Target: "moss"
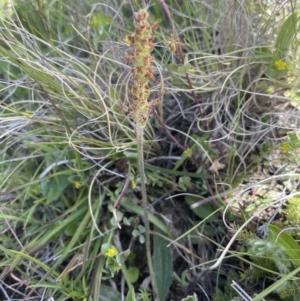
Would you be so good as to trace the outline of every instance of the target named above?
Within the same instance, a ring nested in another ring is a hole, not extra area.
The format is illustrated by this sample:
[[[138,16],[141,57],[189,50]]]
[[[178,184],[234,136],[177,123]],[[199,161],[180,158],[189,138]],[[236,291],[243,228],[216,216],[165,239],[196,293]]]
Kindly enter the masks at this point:
[[[284,212],[286,215],[286,217],[287,221],[293,224],[299,224],[300,220],[300,196],[295,196],[297,197],[294,197],[287,202],[287,207],[284,211]]]

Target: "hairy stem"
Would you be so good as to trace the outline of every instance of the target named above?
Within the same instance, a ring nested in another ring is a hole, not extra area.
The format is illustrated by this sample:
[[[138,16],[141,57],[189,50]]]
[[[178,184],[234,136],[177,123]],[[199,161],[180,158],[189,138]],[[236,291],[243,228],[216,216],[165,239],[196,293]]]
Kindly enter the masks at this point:
[[[142,206],[144,211],[144,215],[145,235],[145,239],[146,253],[147,259],[151,280],[154,295],[158,298],[154,300],[159,301],[157,284],[156,281],[151,253],[150,229],[148,213],[148,207],[146,187],[146,178],[144,168],[144,164],[143,141],[143,128],[137,124],[136,131],[137,143],[138,165],[140,176],[142,200]]]

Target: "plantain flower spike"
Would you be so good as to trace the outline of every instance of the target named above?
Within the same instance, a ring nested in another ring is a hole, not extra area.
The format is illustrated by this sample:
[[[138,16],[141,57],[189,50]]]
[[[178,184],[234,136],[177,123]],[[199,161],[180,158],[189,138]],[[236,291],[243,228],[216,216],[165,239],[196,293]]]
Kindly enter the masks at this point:
[[[158,101],[154,100],[148,102],[150,92],[148,82],[154,79],[152,67],[154,59],[151,54],[154,48],[153,42],[154,38],[152,34],[153,25],[152,27],[147,20],[149,14],[146,10],[142,9],[135,13],[134,14],[134,20],[135,32],[130,36],[128,36],[130,46],[132,47],[132,51],[127,54],[126,59],[127,64],[132,64],[133,66],[131,70],[132,74],[132,82],[133,84],[131,90],[132,103],[129,109],[131,116],[136,123],[137,127],[144,128],[148,121],[149,117],[153,114],[154,108]]]

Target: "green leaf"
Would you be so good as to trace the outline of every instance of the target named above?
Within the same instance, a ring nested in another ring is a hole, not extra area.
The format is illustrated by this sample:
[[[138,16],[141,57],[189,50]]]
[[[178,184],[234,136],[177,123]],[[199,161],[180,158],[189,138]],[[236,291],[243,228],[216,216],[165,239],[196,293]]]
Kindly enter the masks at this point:
[[[138,225],[138,229],[141,234],[145,233],[146,230],[144,226],[142,225]]]
[[[275,58],[271,61],[270,65],[265,68],[265,72],[266,76],[272,79],[276,79],[281,77],[285,75],[287,72],[287,70],[278,70],[274,67],[274,63],[277,59],[278,58]]]
[[[125,213],[120,212],[122,211],[116,210],[116,218],[113,216],[110,220],[111,225],[114,226],[115,226],[122,221],[124,214]]]
[[[196,296],[195,292],[193,296],[189,296],[181,300],[182,301],[198,301],[197,294]]]
[[[211,204],[208,202],[207,202],[202,205],[192,209],[195,214],[202,219],[204,219],[215,211]],[[196,202],[200,200],[199,197],[197,197],[190,195],[186,195],[185,198],[185,202],[190,206],[191,206]],[[214,214],[207,220],[218,220],[218,216],[215,214]]]
[[[184,60],[184,65],[188,63],[189,59],[188,58],[188,54],[186,54]]]
[[[172,264],[172,254],[170,249],[168,246],[168,242],[159,235],[154,235],[153,242],[153,250],[154,248],[153,257],[153,266],[155,273],[156,280],[158,289],[158,296],[160,301],[165,301],[168,294],[170,286],[172,282],[173,267]],[[162,233],[162,232],[159,228],[155,226],[154,229],[155,232]]]
[[[42,181],[41,182],[39,188],[39,190],[44,197],[47,197],[48,193],[50,189],[50,180],[46,179]]]
[[[119,272],[120,268],[120,265],[115,258],[108,257],[105,263],[105,267],[107,271],[108,270],[110,274],[111,275],[106,278],[108,279],[112,277],[114,277],[115,274]]]
[[[174,72],[178,73],[178,70],[180,66],[174,63],[169,63],[171,64],[167,65],[167,67],[170,72]]]
[[[281,231],[281,229],[274,225],[269,225],[268,228],[268,239],[280,246],[283,247],[284,250],[287,255],[292,261],[295,265],[299,267],[300,265],[300,247],[296,241],[285,231]]]
[[[177,272],[173,272],[173,279],[177,282],[178,282],[180,286],[188,286],[188,282],[184,279],[186,279],[187,272],[189,271],[185,270],[184,270],[181,275],[181,277],[178,277],[180,276],[175,273]]]
[[[143,209],[139,206],[131,202],[125,200],[121,202],[121,206],[143,217],[144,216],[144,212]],[[172,236],[167,228],[163,222],[155,216],[153,214],[149,213],[149,221],[158,227],[170,237]]]
[[[192,157],[190,155],[185,152],[184,151],[180,159],[181,160],[178,160],[173,169],[175,172],[188,158]]]
[[[100,12],[98,12],[94,14],[90,23],[90,26],[93,28],[108,28],[113,20],[112,17],[106,15]]]
[[[66,227],[64,231],[65,235],[69,236],[73,236],[75,233],[78,227],[78,222],[76,221],[72,223],[71,223]]]
[[[143,244],[145,243],[145,237],[143,235],[139,235],[139,241],[142,245]]]
[[[118,301],[122,300],[122,295],[115,289],[111,287],[105,285],[101,285],[100,296],[99,300],[104,301]],[[136,300],[134,299],[133,299],[134,301]]]
[[[63,192],[67,187],[70,184],[68,180],[69,175],[60,175],[54,177],[49,181],[42,182],[41,185],[41,191],[46,198],[47,196],[47,203],[50,203],[55,200],[59,199],[59,198]]]
[[[110,87],[109,86],[108,94],[109,92],[109,97],[110,99],[119,100],[120,98],[119,94],[117,92],[114,88]]]
[[[73,291],[69,293],[69,297],[73,299],[76,298],[84,298],[84,294],[85,295],[83,292],[77,291]]]
[[[131,267],[127,269],[128,276],[129,278],[131,283],[135,283],[138,279],[140,272],[140,270],[136,267]]]
[[[272,293],[288,281],[298,273],[300,272],[300,267],[298,267],[298,268],[294,270],[280,279],[278,280],[260,293],[254,297],[251,301],[259,301],[264,300],[261,298],[263,298],[271,293]]]
[[[157,173],[159,173],[159,172],[168,174],[176,176],[188,176],[192,178],[195,178],[203,180],[204,179],[209,178],[213,178],[212,176],[207,174],[207,173],[202,171],[200,172],[194,173],[190,172],[173,170],[165,168],[160,168],[162,167],[155,166],[145,163],[145,166],[146,170],[153,170]]]
[[[111,244],[107,243],[103,243],[101,247],[101,252],[102,254],[106,254],[109,249],[111,248]]]
[[[293,89],[289,91],[290,93],[289,97],[292,99],[290,102],[291,105],[299,110],[300,110],[300,94],[298,90]]]
[[[140,234],[139,230],[136,229],[132,231],[132,236],[136,237],[140,235]]]
[[[187,176],[183,176],[179,178],[179,182],[178,183],[180,188],[184,191],[186,191],[190,186],[191,188],[192,183],[191,185],[191,178]]]
[[[283,58],[286,56],[287,52],[290,47],[292,42],[295,37],[298,30],[297,22],[299,22],[299,14],[295,12],[294,12],[286,19],[279,32],[275,43],[276,52],[279,57]]]
[[[130,286],[128,293],[126,297],[126,301],[136,301],[134,287],[132,286]]]
[[[178,73],[183,75],[187,73],[192,69],[192,65],[189,63],[188,63],[184,65],[179,67],[178,69]]]

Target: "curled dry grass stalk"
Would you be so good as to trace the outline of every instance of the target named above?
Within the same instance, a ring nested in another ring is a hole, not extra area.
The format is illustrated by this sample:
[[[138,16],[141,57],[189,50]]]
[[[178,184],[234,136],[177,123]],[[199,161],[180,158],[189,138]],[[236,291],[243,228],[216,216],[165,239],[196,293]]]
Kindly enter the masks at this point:
[[[5,257],[1,257],[2,272],[1,277],[2,288],[17,299],[33,296],[41,298],[53,296],[58,300],[69,298],[83,299],[90,295],[93,300],[110,296],[111,290],[105,286],[106,259],[99,253],[103,244],[115,244],[120,252],[128,250],[133,251],[134,239],[111,223],[109,207],[122,195],[120,205],[129,215],[144,214],[135,201],[140,193],[133,185],[143,186],[143,179],[136,174],[137,149],[135,124],[120,108],[132,95],[131,68],[125,64],[125,54],[130,51],[130,46],[123,39],[134,30],[131,19],[126,17],[141,6],[136,2],[103,1],[95,5],[81,2],[76,12],[71,2],[44,3],[38,1],[28,6],[11,6],[11,14],[1,18],[0,47],[1,62],[4,72],[1,79],[1,200],[2,232],[4,237],[1,249]],[[226,197],[260,161],[252,160],[253,149],[261,147],[267,141],[277,141],[276,130],[287,126],[277,124],[278,113],[273,111],[266,85],[286,87],[279,78],[264,77],[275,53],[269,50],[280,27],[284,9],[288,14],[296,8],[292,1],[281,1],[269,7],[257,4],[224,0],[211,2],[203,1],[159,1],[148,8],[151,18],[160,20],[153,54],[156,63],[153,67],[155,81],[164,78],[165,98],[157,107],[157,119],[148,122],[149,102],[144,104],[133,117],[145,119],[148,123],[143,129],[144,143],[140,143],[140,157],[144,146],[148,200],[169,198],[176,205],[177,199],[190,205],[188,198],[193,193],[193,204],[200,199],[202,206],[208,200],[215,203],[205,216],[193,209],[203,220],[184,235],[183,221],[192,219],[190,211],[179,212],[181,228],[176,230],[174,218],[168,211],[159,214],[170,225],[169,229],[153,214],[149,213],[149,221],[162,229],[170,241],[170,232],[183,239],[176,243],[178,258],[184,259],[186,269],[214,259],[213,248],[205,243],[194,230],[202,228],[202,235],[222,249],[221,235],[226,234],[214,209],[221,210],[220,203],[226,203]],[[292,66],[300,55],[296,52],[284,58],[288,66]],[[221,164],[212,169],[217,180],[212,182],[206,171],[217,162]],[[206,283],[201,282],[202,294],[213,295]],[[202,267],[191,270],[192,278],[197,280]],[[125,224],[116,205],[115,212],[119,224]],[[122,280],[120,285],[111,278],[111,283],[125,292]],[[163,86],[154,86],[151,92],[159,94]],[[276,95],[276,105],[279,100],[289,101],[284,95]],[[121,296],[115,289],[113,298],[121,301]],[[31,286],[29,294],[23,289]],[[159,162],[153,171],[153,162]],[[237,251],[235,257],[243,260]],[[190,241],[187,248],[184,238]],[[138,230],[136,221],[132,226]],[[129,246],[122,235],[130,241]],[[249,219],[241,227],[248,225]]]

